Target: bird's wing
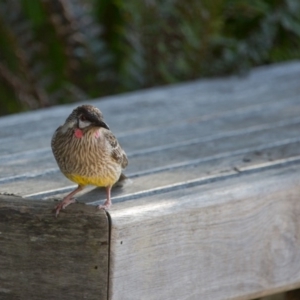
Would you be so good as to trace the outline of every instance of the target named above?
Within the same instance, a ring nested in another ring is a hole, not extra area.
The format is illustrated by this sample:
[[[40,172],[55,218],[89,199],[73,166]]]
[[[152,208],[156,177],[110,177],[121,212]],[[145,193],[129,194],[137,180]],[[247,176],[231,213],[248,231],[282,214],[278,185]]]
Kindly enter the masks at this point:
[[[121,147],[116,138],[112,133],[111,131],[107,130],[105,130],[104,133],[106,139],[109,143],[110,144],[112,149],[111,152],[111,156],[116,162],[120,164],[122,168],[125,168],[128,164],[128,159],[126,154],[122,148]]]

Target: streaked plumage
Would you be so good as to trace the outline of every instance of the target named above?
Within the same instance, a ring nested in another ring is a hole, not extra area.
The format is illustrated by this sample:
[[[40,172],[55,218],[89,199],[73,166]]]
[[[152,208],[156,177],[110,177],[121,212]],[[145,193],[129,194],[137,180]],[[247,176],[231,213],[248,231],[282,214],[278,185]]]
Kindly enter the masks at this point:
[[[65,197],[61,203],[56,206],[56,215],[58,215],[60,210],[73,202],[72,196],[81,190],[87,185],[93,185],[101,187],[106,187],[107,195],[107,200],[100,208],[109,208],[111,204],[110,195],[111,186],[116,183],[122,174],[122,170],[127,166],[128,162],[127,156],[103,119],[103,115],[99,109],[90,105],[82,105],[73,110],[62,126],[58,127],[53,136],[51,144],[53,153],[60,169],[65,176],[72,181],[78,184],[78,188]]]

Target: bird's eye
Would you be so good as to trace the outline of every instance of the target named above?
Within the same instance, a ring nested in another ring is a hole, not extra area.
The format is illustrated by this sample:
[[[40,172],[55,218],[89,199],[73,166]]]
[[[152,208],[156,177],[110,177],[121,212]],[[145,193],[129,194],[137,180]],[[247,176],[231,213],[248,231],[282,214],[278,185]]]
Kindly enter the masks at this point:
[[[83,115],[81,115],[80,118],[81,121],[86,121],[87,120],[85,116]]]

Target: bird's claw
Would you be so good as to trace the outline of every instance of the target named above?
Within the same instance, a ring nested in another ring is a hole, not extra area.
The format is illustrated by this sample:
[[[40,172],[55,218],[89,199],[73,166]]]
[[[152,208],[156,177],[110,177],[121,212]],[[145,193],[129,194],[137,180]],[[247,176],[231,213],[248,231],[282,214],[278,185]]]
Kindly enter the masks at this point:
[[[103,205],[99,205],[95,208],[100,209],[106,210],[109,209],[111,207],[111,203],[104,203]]]
[[[70,204],[76,202],[76,200],[72,198],[67,200],[65,199],[56,205],[54,209],[55,213],[55,215],[57,218],[61,210],[63,210]]]
[[[55,213],[55,217],[58,217],[60,211],[65,208],[63,204],[63,202],[61,202],[57,205],[56,205],[54,209]]]

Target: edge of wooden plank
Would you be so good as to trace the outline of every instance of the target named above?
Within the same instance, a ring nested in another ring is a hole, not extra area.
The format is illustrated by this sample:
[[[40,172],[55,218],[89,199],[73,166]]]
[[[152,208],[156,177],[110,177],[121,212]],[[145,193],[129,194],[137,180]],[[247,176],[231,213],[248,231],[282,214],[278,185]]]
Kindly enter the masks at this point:
[[[109,224],[106,213],[83,204],[71,205],[56,218],[53,213],[54,201],[31,201],[18,197],[0,195],[0,299],[29,299],[33,300],[48,299],[60,299],[64,300],[85,299],[106,300],[108,291],[109,229]]]

